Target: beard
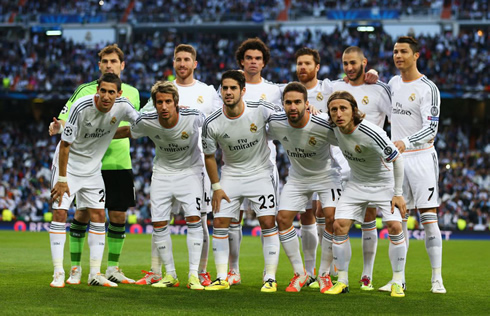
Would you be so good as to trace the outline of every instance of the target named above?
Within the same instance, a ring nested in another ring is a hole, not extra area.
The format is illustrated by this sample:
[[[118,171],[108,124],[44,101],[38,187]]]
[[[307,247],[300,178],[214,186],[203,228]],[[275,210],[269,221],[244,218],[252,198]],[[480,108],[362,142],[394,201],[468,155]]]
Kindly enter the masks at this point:
[[[303,84],[309,82],[314,79],[315,79],[316,75],[316,72],[314,71],[307,72],[309,71],[305,72],[307,73],[303,73],[301,74],[297,72],[297,76],[299,81]]]
[[[358,72],[355,74],[354,78],[351,78],[349,77],[350,82],[351,81],[355,81],[359,79],[364,73],[364,66],[361,66]]]

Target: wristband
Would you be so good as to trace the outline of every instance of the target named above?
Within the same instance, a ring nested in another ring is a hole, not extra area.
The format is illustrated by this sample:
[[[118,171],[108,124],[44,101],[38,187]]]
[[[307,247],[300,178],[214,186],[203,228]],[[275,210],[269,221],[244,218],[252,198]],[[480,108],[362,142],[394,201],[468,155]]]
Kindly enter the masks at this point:
[[[394,192],[394,196],[402,196],[403,194],[403,190],[401,189],[396,189],[395,187]]]
[[[63,183],[67,183],[67,177],[65,176],[59,176],[57,182]]]
[[[62,134],[64,130],[64,128],[63,124],[60,123],[60,128],[58,132],[58,134]]]
[[[218,183],[213,183],[211,186],[213,191],[221,190],[222,188],[220,184],[220,182],[216,182]]]

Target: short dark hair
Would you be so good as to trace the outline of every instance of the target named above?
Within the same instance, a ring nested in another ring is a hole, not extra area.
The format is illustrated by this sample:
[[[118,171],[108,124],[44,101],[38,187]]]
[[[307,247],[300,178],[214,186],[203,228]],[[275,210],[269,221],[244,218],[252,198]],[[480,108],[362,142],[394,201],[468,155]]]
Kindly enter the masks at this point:
[[[328,121],[332,126],[336,126],[332,119],[332,118],[330,114],[330,108],[329,106],[332,101],[340,99],[348,101],[351,105],[352,107],[354,124],[357,126],[364,119],[365,115],[362,111],[359,110],[357,103],[354,97],[349,92],[345,91],[334,91],[336,92],[332,93],[327,102],[327,106],[329,117]]]
[[[186,44],[179,44],[174,50],[174,57],[175,59],[175,55],[180,52],[186,52],[190,53],[194,61],[196,61],[197,55],[196,51],[193,46]]]
[[[153,104],[156,108],[156,97],[157,93],[160,93],[171,94],[173,98],[174,103],[177,107],[178,110],[179,99],[179,95],[177,87],[171,82],[169,81],[158,81],[152,86],[151,91],[151,96],[153,103]]]
[[[288,84],[287,84],[283,91],[282,98],[284,101],[284,98],[287,92],[295,91],[303,94],[304,101],[306,102],[308,97],[308,95],[307,90],[305,86],[299,82],[292,82]]]
[[[306,47],[304,47],[299,49],[298,49],[295,54],[295,59],[297,62],[298,57],[305,55],[310,55],[312,56],[315,63],[315,66],[319,64],[320,64],[320,55],[318,51],[317,50]]]
[[[244,59],[245,53],[247,50],[257,50],[261,51],[263,55],[263,59],[264,67],[267,65],[270,59],[270,51],[266,44],[260,39],[256,37],[257,38],[252,38],[248,39],[241,43],[241,44],[238,48],[235,53],[236,62],[241,69],[244,69],[241,63]]]
[[[224,72],[221,77],[221,86],[223,83],[224,79],[232,79],[236,81],[237,81],[241,91],[245,86],[246,84],[246,80],[244,75],[242,71],[236,70],[229,70],[225,72]]]
[[[350,46],[344,50],[343,54],[356,53],[360,55],[362,57],[360,58],[365,58],[364,54],[360,47],[356,46]]]
[[[119,48],[117,44],[113,44],[105,47],[98,53],[99,58],[102,59],[103,57],[104,56],[112,53],[116,53],[118,56],[121,63],[124,62],[124,55],[123,51]]]
[[[97,81],[98,87],[100,87],[101,83],[104,82],[112,83],[116,84],[118,93],[120,90],[121,92],[121,87],[122,83],[121,79],[116,74],[112,73],[104,73]]]
[[[410,36],[402,36],[397,39],[396,43],[405,43],[409,44],[410,47],[414,54],[419,52],[420,50],[420,46],[417,40],[414,38]]]

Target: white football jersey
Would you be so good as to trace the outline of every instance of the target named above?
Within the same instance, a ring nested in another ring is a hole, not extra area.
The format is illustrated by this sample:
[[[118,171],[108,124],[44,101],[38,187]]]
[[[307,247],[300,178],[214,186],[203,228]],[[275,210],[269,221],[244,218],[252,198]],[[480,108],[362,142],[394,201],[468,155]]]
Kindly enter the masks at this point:
[[[327,107],[327,103],[328,99],[333,91],[333,82],[328,79],[319,80],[316,86],[311,89],[307,89],[309,104],[320,110],[325,113],[328,113]]]
[[[440,94],[436,85],[424,75],[416,80],[408,82],[404,82],[400,76],[394,76],[389,83],[392,94],[392,116],[391,125],[392,141],[401,140],[405,143],[406,151],[425,149],[433,146],[433,142],[438,130],[440,110]]]
[[[356,100],[359,108],[362,112],[366,114],[365,119],[383,129],[386,115],[390,120],[391,116],[391,93],[388,85],[380,81],[374,84],[364,84],[355,86],[342,80],[333,81],[333,91],[346,91],[352,94]]]
[[[340,173],[339,166],[332,157],[330,151],[330,144],[337,145],[337,140],[332,133],[326,133],[334,129],[328,124],[328,117],[325,113],[315,116],[309,114],[309,119],[306,125],[300,128],[293,127],[289,124],[288,119],[285,113],[271,115],[269,122],[269,137],[280,141],[291,163],[289,170],[289,175],[291,179],[296,179],[301,180],[318,178],[323,179],[332,177],[340,180]]]
[[[199,134],[205,118],[203,114],[199,111],[194,109],[180,109],[178,121],[176,125],[171,128],[166,128],[160,125],[157,112],[149,113],[144,113],[131,127],[131,134],[133,138],[138,138],[147,136],[155,143],[155,154],[153,166],[153,171],[157,173],[170,174],[182,174],[199,172],[203,170],[202,152],[198,145],[200,141]]]
[[[139,117],[138,113],[130,102],[126,97],[116,98],[115,103],[109,112],[105,113],[98,110],[95,104],[95,95],[89,95],[79,99],[71,106],[69,115],[63,132],[61,136],[62,140],[71,144],[69,154],[67,170],[70,173],[79,176],[85,176],[100,172],[102,165],[101,161],[121,121],[133,122]],[[56,164],[59,159],[55,159]]]
[[[385,186],[393,184],[394,178],[391,163],[398,157],[399,153],[397,149],[387,136],[385,131],[374,124],[367,121],[363,120],[351,134],[343,134],[337,126],[333,130],[338,141],[338,144],[350,167],[350,172],[349,181],[354,181],[362,184],[366,186]]]
[[[261,77],[261,82],[257,84],[246,83],[246,91],[243,97],[243,100],[254,101],[263,100],[274,104],[282,107],[282,97],[280,87],[276,84],[269,81]]]
[[[222,174],[237,177],[250,176],[272,168],[272,163],[270,160],[270,150],[267,143],[266,127],[267,121],[272,114],[283,110],[271,103],[261,100],[255,102],[249,101],[245,101],[244,111],[239,117],[233,118],[227,117],[223,108],[216,111],[206,118],[202,131],[203,152],[207,155],[216,153],[218,145],[222,148],[224,165],[222,169]]]

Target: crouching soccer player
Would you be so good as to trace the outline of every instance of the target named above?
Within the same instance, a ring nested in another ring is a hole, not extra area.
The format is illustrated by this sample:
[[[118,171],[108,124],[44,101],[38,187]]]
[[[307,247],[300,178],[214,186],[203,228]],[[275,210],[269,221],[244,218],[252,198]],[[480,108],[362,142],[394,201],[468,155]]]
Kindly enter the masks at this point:
[[[66,125],[62,134],[60,143],[55,154],[53,165],[53,187],[51,193],[54,202],[52,207],[55,212],[62,210],[67,211],[76,196],[78,209],[87,209],[90,215],[90,224],[88,240],[90,251],[90,273],[88,277],[88,284],[114,287],[118,285],[108,280],[104,275],[100,274],[100,269],[105,243],[105,187],[101,172],[102,159],[121,121],[133,122],[139,117],[138,113],[126,98],[119,98],[122,94],[121,81],[117,75],[110,73],[106,73],[98,80],[97,94],[83,97],[76,101],[71,108]],[[51,248],[54,266],[54,279],[50,286],[54,287],[64,287],[63,252],[63,246],[66,239],[65,227],[64,223],[58,223],[58,231],[50,231]]]
[[[336,204],[341,192],[340,168],[331,157],[330,145],[338,143],[333,134],[324,132],[333,128],[328,124],[328,117],[325,113],[314,117],[306,110],[308,105],[306,88],[300,82],[294,82],[287,85],[283,92],[283,103],[286,114],[273,114],[269,120],[269,126],[268,133],[270,138],[279,140],[286,151],[291,162],[288,181],[282,191],[277,219],[280,241],[293,267],[294,276],[285,291],[290,292],[299,292],[306,284],[310,276],[305,272],[301,256],[299,243],[293,221],[298,212],[303,213],[308,202],[314,192],[318,193],[325,217],[333,219]],[[328,272],[332,259],[331,248],[324,241],[322,249],[322,259],[319,272],[320,291],[324,294],[332,285]],[[324,231],[323,235],[329,232]]]
[[[177,277],[173,256],[169,226],[170,214],[174,204],[178,203],[182,206],[188,227],[187,236],[187,243],[189,259],[189,271],[187,287],[193,290],[201,290],[205,288],[199,283],[198,270],[203,242],[203,230],[200,211],[202,207],[204,191],[203,185],[204,177],[204,167],[202,153],[198,145],[200,129],[204,121],[204,116],[200,111],[192,109],[182,109],[178,107],[179,97],[177,88],[173,83],[160,81],[151,88],[151,97],[157,112],[144,113],[131,127],[121,127],[115,137],[130,137],[137,138],[147,136],[155,143],[155,154],[150,193],[151,199],[151,215],[154,229],[152,240],[166,271],[165,276],[157,283],[152,284],[153,287],[178,287],[180,283]]]
[[[324,294],[338,294],[348,292],[348,268],[351,256],[351,250],[348,232],[354,221],[363,222],[368,204],[377,206],[381,211],[388,230],[390,242],[389,249],[389,256],[393,272],[393,283],[391,289],[391,297],[405,297],[402,285],[402,279],[404,274],[406,250],[405,237],[402,230],[401,222],[406,210],[406,205],[402,195],[403,173],[403,161],[400,153],[381,128],[363,119],[364,115],[358,108],[355,98],[349,93],[345,91],[336,91],[330,97],[327,104],[330,118],[329,122],[336,127],[332,131],[337,138],[339,147],[347,160],[351,169],[350,178],[338,203],[335,215],[333,249],[334,262],[338,270],[338,282]]]

